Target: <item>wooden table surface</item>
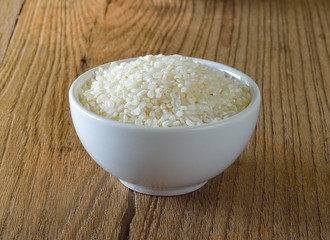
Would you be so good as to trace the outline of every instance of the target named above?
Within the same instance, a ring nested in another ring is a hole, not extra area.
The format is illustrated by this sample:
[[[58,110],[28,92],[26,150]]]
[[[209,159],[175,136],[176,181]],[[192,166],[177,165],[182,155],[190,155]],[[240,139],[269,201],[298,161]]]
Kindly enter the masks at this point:
[[[103,0],[1,0],[0,12],[0,239],[264,239],[330,239],[329,101],[330,85],[330,2],[326,0],[234,0],[219,1],[201,0],[123,0],[119,1]],[[247,147],[237,160],[220,175],[212,179],[200,190],[186,195],[171,197],[157,197],[140,194],[129,190],[95,163],[83,148],[72,125],[68,101],[68,90],[74,79],[88,69],[113,60],[158,53],[187,55],[217,61],[236,68],[252,77],[259,86],[263,97],[257,127]]]

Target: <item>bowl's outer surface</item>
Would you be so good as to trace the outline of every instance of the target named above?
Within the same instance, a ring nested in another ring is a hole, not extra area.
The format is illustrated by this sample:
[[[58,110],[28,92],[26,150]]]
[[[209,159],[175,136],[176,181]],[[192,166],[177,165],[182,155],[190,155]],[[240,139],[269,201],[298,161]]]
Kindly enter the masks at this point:
[[[79,138],[90,156],[105,170],[129,184],[139,186],[135,190],[141,191],[145,193],[153,194],[152,188],[157,190],[158,195],[163,195],[158,189],[165,189],[164,195],[171,195],[171,188],[177,195],[186,191],[177,191],[177,189],[188,189],[192,186],[199,185],[220,173],[232,163],[244,149],[252,134],[256,124],[261,99],[258,87],[248,76],[230,67],[214,62],[194,58],[194,59],[212,67],[225,71],[244,82],[251,88],[253,95],[250,105],[241,112],[225,120],[194,127],[184,127],[156,128],[126,124],[104,118],[89,111],[82,106],[78,100],[78,94],[77,89],[87,80],[94,76],[95,68],[77,78],[71,87],[69,96],[72,119]],[[107,67],[109,63],[101,66]],[[128,61],[133,59],[121,60]]]

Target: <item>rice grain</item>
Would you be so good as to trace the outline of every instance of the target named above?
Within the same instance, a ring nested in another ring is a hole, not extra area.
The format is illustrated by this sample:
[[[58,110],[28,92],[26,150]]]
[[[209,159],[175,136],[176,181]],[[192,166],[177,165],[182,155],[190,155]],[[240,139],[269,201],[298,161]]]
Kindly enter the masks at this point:
[[[200,63],[189,58],[178,55],[165,56],[161,55],[148,55],[131,62],[113,63],[106,69],[99,68],[95,73],[95,77],[87,81],[79,90],[79,99],[83,106],[97,114],[113,120],[131,124],[160,127],[195,126],[227,118],[238,113],[248,106],[251,100],[251,93],[249,87],[242,82],[230,76],[219,70]]]

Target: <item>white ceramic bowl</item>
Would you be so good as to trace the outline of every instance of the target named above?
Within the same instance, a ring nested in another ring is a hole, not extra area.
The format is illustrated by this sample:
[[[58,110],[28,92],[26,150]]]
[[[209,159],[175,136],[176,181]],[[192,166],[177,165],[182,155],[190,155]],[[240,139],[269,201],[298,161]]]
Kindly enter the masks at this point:
[[[248,107],[241,112],[227,119],[208,124],[192,127],[183,127],[155,128],[122,123],[102,117],[84,108],[78,100],[78,89],[89,79],[93,77],[97,68],[91,69],[77,78],[70,88],[69,97],[72,118],[77,134],[88,153],[98,164],[111,174],[119,178],[124,185],[133,190],[146,194],[166,196],[184,194],[195,190],[203,186],[207,181],[220,173],[236,160],[248,142],[255,128],[261,99],[260,92],[255,82],[246,75],[228,66],[214,62],[201,59],[192,58],[207,65],[224,71],[245,83],[251,88],[253,95],[252,100]],[[116,62],[131,61],[135,59],[124,59]],[[110,63],[102,65],[105,69]]]

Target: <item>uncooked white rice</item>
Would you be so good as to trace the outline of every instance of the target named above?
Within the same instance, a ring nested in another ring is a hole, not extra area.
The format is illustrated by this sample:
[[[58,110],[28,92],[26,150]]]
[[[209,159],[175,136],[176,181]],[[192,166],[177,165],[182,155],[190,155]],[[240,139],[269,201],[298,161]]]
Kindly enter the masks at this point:
[[[161,55],[147,55],[131,62],[113,63],[106,69],[99,68],[95,73],[95,77],[87,81],[79,91],[79,99],[83,106],[95,113],[110,119],[126,123],[156,127],[195,126],[227,118],[242,111],[250,103],[251,95],[249,87],[240,81],[219,70],[210,67],[183,56],[177,55],[165,56]]]

